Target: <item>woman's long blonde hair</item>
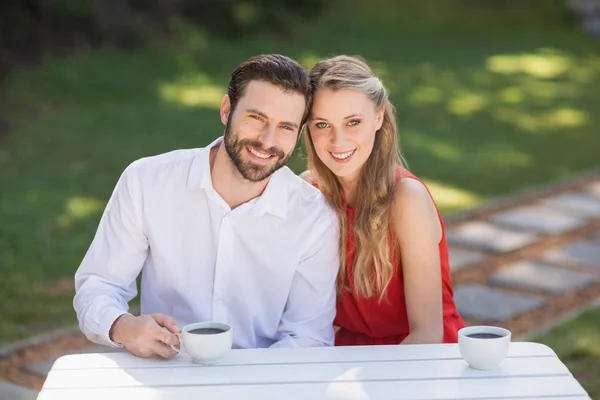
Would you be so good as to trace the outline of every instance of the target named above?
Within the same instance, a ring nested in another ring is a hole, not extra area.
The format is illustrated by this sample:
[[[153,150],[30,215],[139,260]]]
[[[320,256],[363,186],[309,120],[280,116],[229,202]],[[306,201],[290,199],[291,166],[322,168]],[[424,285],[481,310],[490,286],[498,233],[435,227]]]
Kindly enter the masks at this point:
[[[361,57],[353,56],[338,56],[320,61],[311,69],[310,76],[313,93],[321,89],[359,91],[369,96],[378,110],[384,108],[383,122],[381,128],[377,131],[372,152],[361,170],[355,198],[356,220],[353,226],[353,232],[356,239],[352,269],[354,285],[357,294],[363,297],[378,295],[380,302],[384,297],[388,286],[393,275],[398,254],[396,246],[390,247],[390,238],[395,237],[389,224],[396,183],[396,169],[406,165],[400,152],[395,110],[388,98],[387,90]],[[307,131],[304,138],[308,156],[308,165],[314,180],[338,216],[340,228],[340,265],[337,282],[338,293],[349,289],[346,271],[346,248],[348,221],[344,203],[342,187],[338,179],[318,157],[307,124]]]

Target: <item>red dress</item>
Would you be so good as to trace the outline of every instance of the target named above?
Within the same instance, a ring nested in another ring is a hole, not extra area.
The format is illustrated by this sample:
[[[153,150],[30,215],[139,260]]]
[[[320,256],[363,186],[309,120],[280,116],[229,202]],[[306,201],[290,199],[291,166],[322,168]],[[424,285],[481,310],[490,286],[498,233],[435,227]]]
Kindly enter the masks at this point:
[[[347,275],[352,292],[344,291],[337,303],[337,313],[334,323],[339,329],[336,334],[335,341],[336,346],[400,344],[410,332],[404,293],[403,275],[401,261],[397,260],[395,272],[388,287],[386,296],[380,304],[378,295],[371,298],[362,298],[356,295],[352,279],[352,265],[355,241],[352,228],[356,215],[356,210],[346,205],[346,211],[348,218],[348,229],[346,242],[347,252]],[[443,322],[444,330],[443,343],[456,343],[458,339],[457,331],[466,325],[457,311],[453,297],[452,281],[450,274],[448,250],[444,229],[443,221],[438,210],[438,216],[442,229],[442,238],[439,245],[441,276],[442,280]],[[423,183],[409,172],[403,169],[399,169],[398,178],[411,178]]]

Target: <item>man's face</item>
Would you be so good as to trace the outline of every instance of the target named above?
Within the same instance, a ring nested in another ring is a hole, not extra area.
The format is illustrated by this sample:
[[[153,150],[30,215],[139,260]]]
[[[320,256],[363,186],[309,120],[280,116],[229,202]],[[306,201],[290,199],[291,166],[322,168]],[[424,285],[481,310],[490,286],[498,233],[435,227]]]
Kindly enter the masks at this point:
[[[235,167],[246,180],[253,182],[260,182],[285,165],[291,157],[298,139],[300,126],[305,109],[305,97],[297,92],[287,92],[276,86],[263,81],[252,81],[247,84],[243,95],[236,105],[235,110],[231,111],[228,97],[226,96],[221,107],[221,114],[222,120],[226,125],[224,140],[225,148]]]

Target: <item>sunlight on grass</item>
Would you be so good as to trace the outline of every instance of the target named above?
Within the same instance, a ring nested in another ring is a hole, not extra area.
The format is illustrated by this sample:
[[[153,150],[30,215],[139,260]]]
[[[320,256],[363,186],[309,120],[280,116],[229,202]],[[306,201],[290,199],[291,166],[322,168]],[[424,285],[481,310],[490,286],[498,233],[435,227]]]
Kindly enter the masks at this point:
[[[430,190],[435,201],[439,209],[443,209],[449,211],[460,209],[473,206],[481,202],[481,198],[475,194],[471,192],[458,188],[443,184],[439,182],[429,179],[423,179],[424,182]]]
[[[504,145],[494,145],[492,146],[482,148],[478,153],[472,156],[472,162],[478,163],[478,165],[485,165],[486,168],[503,168],[518,167],[525,168],[533,166],[533,160],[531,154],[525,152],[515,148]]]
[[[450,161],[459,161],[463,156],[462,150],[457,146],[447,141],[439,139],[433,139],[425,133],[415,130],[401,130],[400,135],[402,144],[401,147],[408,146],[414,149],[418,149],[436,157],[441,160]]]
[[[587,113],[583,111],[572,108],[567,107],[563,107],[554,109],[547,113],[545,117],[546,125],[550,128],[575,127],[582,126],[588,123],[589,117]]]
[[[442,92],[439,88],[432,86],[417,86],[408,96],[408,100],[410,104],[417,105],[435,104],[441,101],[443,96]]]
[[[432,154],[441,160],[456,161],[460,160],[462,153],[457,147],[447,143],[440,142],[436,142],[431,144],[429,149]]]
[[[569,71],[568,76],[570,79],[577,83],[583,84],[592,82],[596,76],[597,72],[593,67],[581,66],[576,66]]]
[[[404,96],[407,105],[428,109],[439,114],[439,106],[443,105],[445,112],[459,118],[482,116],[490,117],[498,122],[509,125],[525,133],[532,132],[544,133],[562,130],[566,131],[587,126],[592,122],[590,113],[573,104],[578,104],[589,95],[589,84],[600,76],[600,57],[593,55],[577,57],[556,49],[542,48],[533,53],[493,55],[484,59],[481,68],[472,68],[456,71],[430,63],[422,63],[409,68],[402,68],[393,71],[392,79],[396,84],[395,90]]]
[[[448,102],[448,109],[454,114],[460,116],[468,116],[483,110],[489,103],[485,95],[477,93],[467,93],[469,92],[460,94],[453,98]]]
[[[493,111],[493,114],[497,120],[510,124],[524,131],[532,132],[557,130],[569,128],[575,128],[584,126],[588,123],[590,118],[588,114],[584,111],[568,107],[559,107],[546,111],[537,113],[524,111],[520,108],[499,108]]]
[[[208,76],[204,74],[195,74],[183,78],[173,83],[166,83],[159,86],[159,93],[162,99],[165,101],[189,107],[205,107],[215,109],[219,109],[223,98],[227,91],[226,87],[213,84]]]
[[[505,103],[512,104],[517,104],[523,102],[524,98],[525,98],[525,94],[522,88],[517,86],[510,86],[500,90],[499,95],[500,100]]]
[[[535,78],[530,77],[526,77],[519,80],[519,84],[525,94],[534,99],[556,100],[559,99],[573,99],[581,95],[582,90],[581,86],[575,83],[567,82],[545,81],[541,81]]]
[[[83,219],[97,215],[102,211],[106,203],[95,198],[87,197],[72,197],[67,200],[64,213],[59,216],[56,220],[57,226],[64,228],[69,227],[74,221]]]
[[[553,49],[541,49],[538,53],[528,54],[512,54],[496,55],[489,57],[486,61],[486,66],[489,71],[500,74],[511,75],[523,73],[542,79],[548,79],[555,78],[566,73],[573,65],[573,61],[572,57]]]

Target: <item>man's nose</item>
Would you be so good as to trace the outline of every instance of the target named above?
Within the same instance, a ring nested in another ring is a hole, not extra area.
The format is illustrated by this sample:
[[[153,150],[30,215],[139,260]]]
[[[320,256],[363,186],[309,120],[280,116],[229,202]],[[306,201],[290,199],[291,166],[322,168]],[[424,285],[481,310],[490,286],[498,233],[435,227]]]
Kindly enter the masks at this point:
[[[259,139],[263,145],[263,147],[267,149],[275,146],[276,144],[276,129],[273,125],[268,125],[261,134],[259,138]]]

